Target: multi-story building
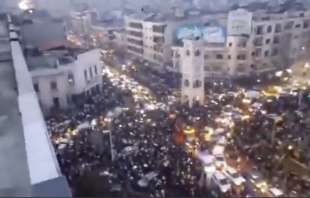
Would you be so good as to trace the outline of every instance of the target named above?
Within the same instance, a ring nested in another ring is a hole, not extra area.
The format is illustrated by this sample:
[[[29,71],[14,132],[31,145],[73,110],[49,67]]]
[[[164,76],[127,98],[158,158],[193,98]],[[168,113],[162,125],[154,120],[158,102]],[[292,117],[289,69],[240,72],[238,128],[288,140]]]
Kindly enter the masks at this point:
[[[260,10],[251,12],[244,9],[238,9],[229,12],[227,19],[226,37],[224,42],[215,42],[212,39],[205,39],[204,60],[205,76],[231,77],[248,76],[252,74],[259,74],[285,68],[295,61],[305,56],[309,48],[310,34],[310,30],[309,26],[310,20],[310,11],[306,10],[288,10],[280,12],[273,12]],[[180,66],[182,61],[178,51],[185,46],[175,46],[173,49],[173,67],[176,71],[180,71]],[[207,38],[211,35],[207,35],[202,32],[201,36]]]
[[[209,16],[204,14],[197,10],[184,11],[184,10],[176,8],[173,13],[160,14],[162,13],[146,13],[144,12],[137,14],[125,17],[125,25],[127,40],[127,50],[129,54],[142,60],[144,60],[152,64],[155,68],[160,69],[166,66],[172,65],[172,50],[171,48],[176,41],[175,35],[177,30],[179,26],[186,24],[196,23],[200,23],[201,20],[206,21],[210,21],[216,18],[221,22],[225,24],[225,19],[222,14]]]
[[[92,50],[83,52],[72,55],[67,55],[63,53],[58,54],[52,53],[46,53],[40,56],[35,56],[27,57],[27,61],[31,72],[35,90],[37,93],[42,109],[47,112],[53,107],[66,108],[82,94],[88,94],[101,91],[100,90],[102,83],[101,73],[102,69],[102,63],[100,59],[100,49],[94,49]]]
[[[42,17],[30,16],[32,23],[23,23],[20,27],[20,35],[25,56],[32,78],[34,87],[39,99],[40,104],[44,112],[47,114],[52,107],[67,108],[82,94],[87,94],[95,91],[99,91],[102,83],[101,75],[102,67],[101,57],[99,49],[83,49],[68,47],[68,42],[66,37],[67,31],[66,27],[63,22],[50,17]],[[40,32],[40,28],[44,28]],[[47,24],[47,27],[43,26]]]
[[[203,43],[200,39],[192,38],[194,39],[184,40],[184,47],[180,51],[180,56],[182,59],[181,71],[182,75],[182,83],[181,87],[182,97],[182,102],[188,102],[191,107],[194,102],[198,102],[203,105],[204,101],[205,92],[204,85],[204,77],[203,70],[204,58],[202,53],[204,48]]]

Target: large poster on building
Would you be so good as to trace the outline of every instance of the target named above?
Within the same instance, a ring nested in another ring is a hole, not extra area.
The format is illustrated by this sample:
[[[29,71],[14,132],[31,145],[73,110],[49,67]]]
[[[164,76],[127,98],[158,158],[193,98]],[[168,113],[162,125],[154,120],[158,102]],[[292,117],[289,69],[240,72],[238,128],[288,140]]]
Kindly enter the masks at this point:
[[[208,43],[225,43],[226,37],[224,28],[217,26],[211,26],[207,27],[204,27],[202,31],[203,33],[203,39]]]
[[[224,43],[226,39],[226,31],[223,27],[219,26],[206,26],[202,25],[193,24],[189,25],[184,25],[179,27],[176,32],[176,36],[177,40],[188,39],[198,38],[202,38],[205,42],[210,43]]]
[[[252,27],[252,17],[253,17],[252,13],[244,9],[239,9],[229,12],[228,19],[228,35],[248,35],[251,33]]]

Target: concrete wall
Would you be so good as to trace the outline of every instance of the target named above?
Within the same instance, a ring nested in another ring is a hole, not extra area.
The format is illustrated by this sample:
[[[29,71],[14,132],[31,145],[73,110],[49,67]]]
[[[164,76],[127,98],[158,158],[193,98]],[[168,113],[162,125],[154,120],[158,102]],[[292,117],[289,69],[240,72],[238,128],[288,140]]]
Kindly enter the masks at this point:
[[[37,96],[33,88],[33,82],[19,42],[16,37],[12,38],[10,37],[11,52],[13,61],[18,92],[18,103],[20,112],[22,119],[23,129],[25,141],[28,164],[31,182],[32,185],[36,184],[59,177],[61,175],[54,149],[50,141],[44,119],[38,101]]]

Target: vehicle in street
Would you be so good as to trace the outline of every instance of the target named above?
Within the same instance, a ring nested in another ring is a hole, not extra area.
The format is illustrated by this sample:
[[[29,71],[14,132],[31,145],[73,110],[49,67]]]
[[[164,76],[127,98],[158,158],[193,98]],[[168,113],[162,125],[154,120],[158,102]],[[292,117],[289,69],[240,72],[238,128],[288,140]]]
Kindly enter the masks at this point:
[[[212,185],[214,185],[214,192],[213,194],[218,196],[220,197],[224,195],[229,195],[231,190],[231,185],[227,177],[222,173],[218,171],[216,171],[213,176],[211,182]]]

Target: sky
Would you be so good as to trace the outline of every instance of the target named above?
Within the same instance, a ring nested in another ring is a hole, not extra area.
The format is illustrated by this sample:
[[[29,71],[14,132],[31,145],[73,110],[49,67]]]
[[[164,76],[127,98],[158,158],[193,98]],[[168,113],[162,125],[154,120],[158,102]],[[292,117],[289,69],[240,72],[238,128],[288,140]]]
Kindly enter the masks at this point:
[[[286,0],[31,0],[33,1],[37,1],[38,4],[44,7],[54,10],[58,10],[61,12],[65,12],[70,9],[70,3],[75,2],[83,2],[88,3],[92,5],[98,9],[98,11],[104,12],[106,11],[124,8],[124,7],[129,8],[135,10],[139,10],[143,6],[148,5],[151,7],[163,10],[173,6],[174,5],[182,5],[185,7],[189,7],[191,4],[199,8],[205,8],[209,10],[213,10],[216,11],[226,9],[230,7],[235,4],[243,5],[254,2],[265,2],[280,3]],[[0,0],[0,6],[3,6],[4,1],[5,2],[10,5],[18,4],[18,1],[22,0]],[[296,1],[306,2],[310,4],[310,0],[298,0]]]

